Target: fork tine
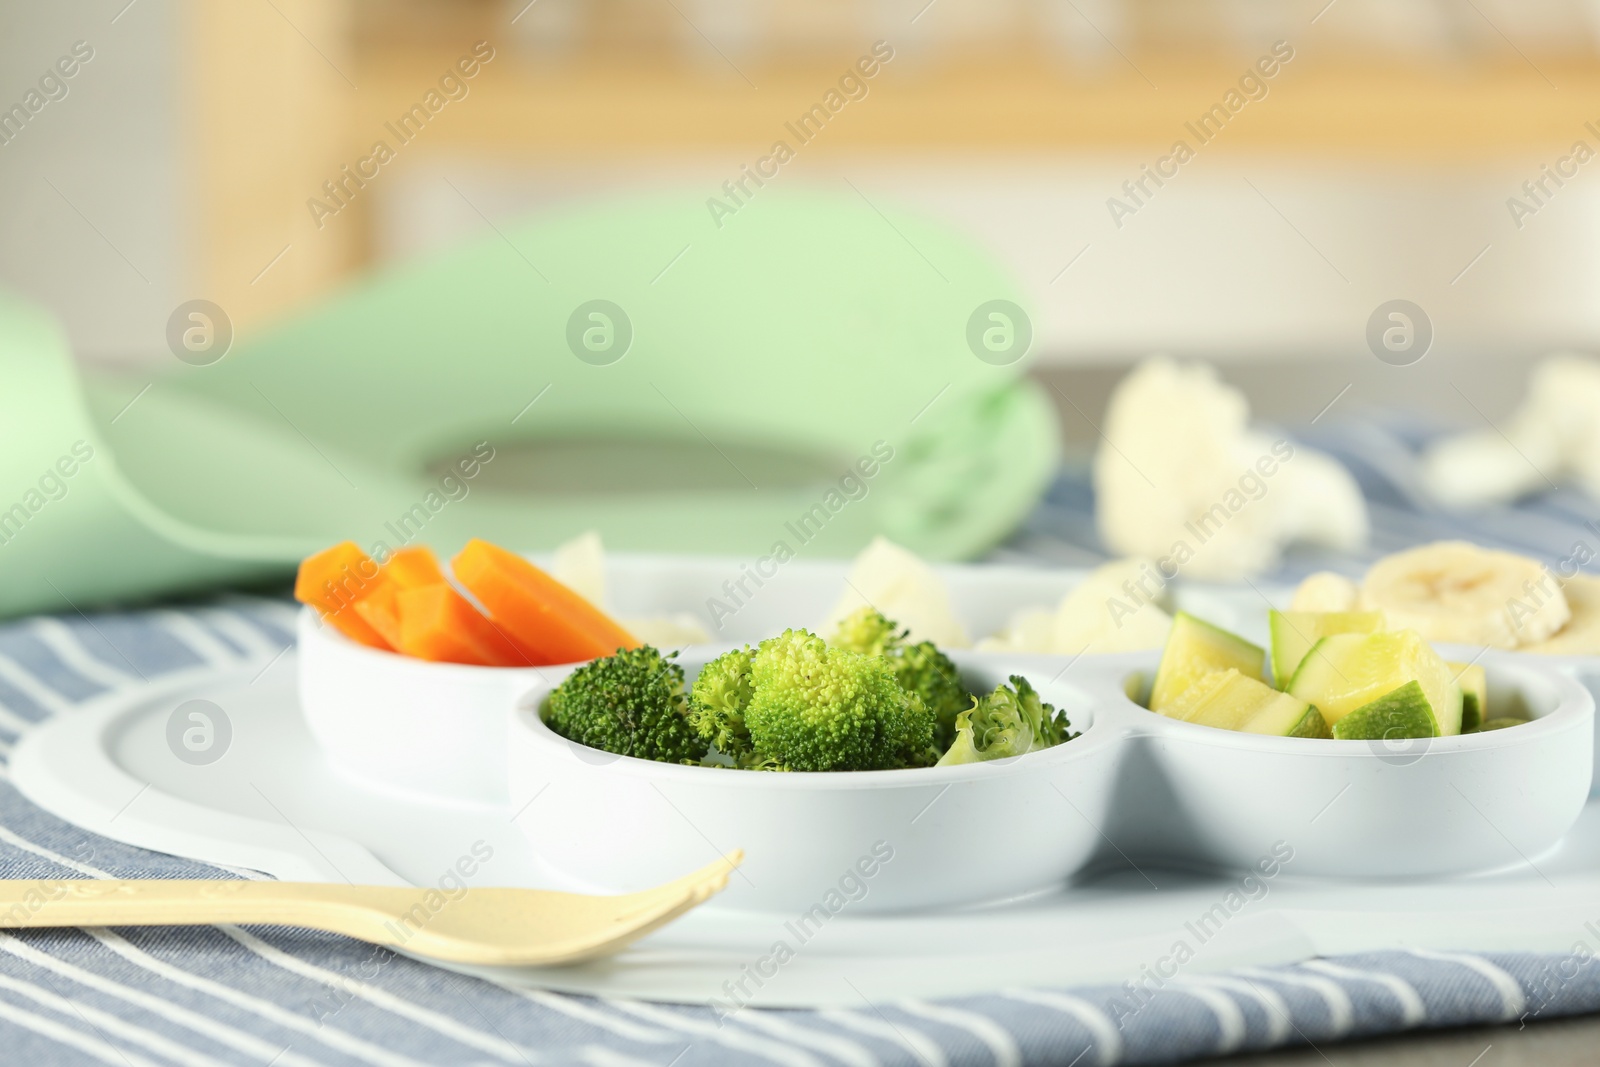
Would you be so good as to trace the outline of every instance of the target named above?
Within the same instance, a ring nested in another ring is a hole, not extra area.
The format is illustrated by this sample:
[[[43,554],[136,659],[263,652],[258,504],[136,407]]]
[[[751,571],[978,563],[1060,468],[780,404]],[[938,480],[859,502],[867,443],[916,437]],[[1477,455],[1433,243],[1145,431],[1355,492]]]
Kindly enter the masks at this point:
[[[599,908],[585,917],[585,929],[558,940],[544,940],[532,945],[485,944],[446,935],[431,927],[422,927],[405,946],[423,956],[481,965],[550,966],[569,964],[614,953],[688,912],[726,887],[729,872],[742,860],[742,853],[736,851],[683,878],[636,894],[583,898]],[[613,906],[606,910],[604,901]]]
[[[659,885],[633,893],[622,894],[617,902],[630,901],[635,907],[622,910],[621,917],[628,917],[639,909],[647,909],[659,899],[675,899],[687,889],[705,886],[711,890],[706,896],[719,893],[728,886],[728,879],[735,868],[744,861],[744,849],[738,847],[724,856],[718,857],[708,864],[673,881],[665,881]]]
[[[660,928],[698,906],[726,885],[727,874],[723,871],[719,881],[713,880],[685,888],[679,897],[662,899],[654,909],[640,909],[618,917],[614,926],[596,931],[599,936],[575,939],[567,944],[546,947],[541,954],[541,965],[569,964],[593,957],[608,955]]]

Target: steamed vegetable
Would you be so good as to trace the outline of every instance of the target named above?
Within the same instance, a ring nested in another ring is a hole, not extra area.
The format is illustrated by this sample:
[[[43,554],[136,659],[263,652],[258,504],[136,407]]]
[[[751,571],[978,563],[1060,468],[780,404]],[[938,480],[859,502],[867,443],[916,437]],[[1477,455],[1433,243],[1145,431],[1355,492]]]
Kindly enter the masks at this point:
[[[827,631],[864,606],[874,606],[907,627],[916,640],[931,640],[946,648],[964,648],[970,645],[968,635],[956,615],[949,589],[934,568],[911,551],[879,535],[856,556],[839,597],[822,628]]]
[[[552,730],[574,742],[616,754],[665,762],[698,763],[706,749],[688,720],[683,668],[650,646],[619,651],[578,668],[551,693],[545,720]]]
[[[755,653],[747,646],[724,654],[703,667],[692,688],[688,716],[698,735],[716,751],[738,762],[752,755],[752,743],[744,716],[753,695],[750,666]]]
[[[531,666],[531,659],[447,583],[438,583],[413,589],[401,589],[395,594],[400,624],[399,652],[425,660],[484,666]]]
[[[1027,680],[1017,676],[981,698],[965,697],[966,705],[951,720],[952,745],[938,743],[935,716],[915,687],[919,684],[945,701],[954,667],[933,645],[910,646],[928,659],[902,657],[904,633],[879,614],[857,614],[840,637],[843,641],[890,651],[884,656],[833,644],[804,629],[791,629],[752,648],[747,646],[724,653],[704,666],[684,701],[656,693],[628,697],[643,710],[671,705],[672,715],[660,712],[653,721],[670,724],[674,743],[660,746],[667,756],[650,756],[628,746],[634,733],[613,728],[576,731],[569,708],[577,701],[607,709],[596,718],[609,724],[622,717],[611,688],[601,700],[593,696],[598,683],[613,676],[595,669],[614,660],[661,663],[660,653],[647,646],[602,659],[574,673],[552,693],[546,718],[555,731],[582,743],[622,754],[753,770],[790,771],[882,770],[985,761],[1036,751],[1074,738],[1065,715],[1043,702]],[[939,679],[929,682],[924,670],[939,671]],[[900,684],[902,672],[914,687]]]
[[[474,538],[451,562],[456,577],[483,605],[498,628],[523,649],[535,663],[563,663],[587,660],[640,646],[634,637],[593,604],[525,559],[505,549]]]
[[[751,660],[751,698],[744,712],[754,754],[784,769],[810,771],[891,769],[935,762],[934,717],[917,696],[902,689],[883,658],[831,647],[811,632],[792,629],[761,643]]]
[[[347,637],[370,647],[386,650],[392,648],[381,634],[357,613],[353,606],[379,586],[379,566],[353,542],[345,541],[307,558],[299,566],[294,593],[297,600],[316,609],[324,620]]]
[[[1186,722],[1250,733],[1298,737],[1330,737],[1329,727],[1319,711],[1308,702],[1274,689],[1262,681],[1245,676],[1235,668],[1206,673],[1185,690],[1162,713]]]
[[[938,762],[939,767],[1007,758],[1047,748],[1071,739],[1070,724],[1065,714],[1044,702],[1025,678],[1014,675],[1010,679],[1011,685],[1000,684],[993,692],[973,701],[972,707],[957,716],[954,741]]]
[[[379,633],[392,648],[410,655],[419,654],[404,649],[399,594],[403,590],[448,583],[431,549],[424,546],[409,546],[393,552],[383,564],[373,589],[353,605],[355,612]],[[478,662],[473,659],[455,662]]]
[[[1297,737],[1371,741],[1450,736],[1489,728],[1483,720],[1488,701],[1486,671],[1475,664],[1447,663],[1415,628],[1388,629],[1382,612],[1272,612],[1270,616],[1276,689],[1260,680],[1261,650],[1230,633],[1180,613],[1164,650],[1148,706],[1152,711],[1194,723],[1232,730]]]
[[[829,644],[864,654],[883,657],[888,661],[901,688],[918,695],[935,719],[935,741],[941,751],[947,749],[956,735],[956,717],[970,707],[973,699],[953,662],[930,641],[910,643],[909,632],[871,607],[862,607],[840,621]]]
[[[1180,698],[1184,691],[1210,672],[1235,669],[1247,678],[1262,680],[1265,653],[1260,647],[1185,612],[1178,612],[1174,618],[1152,686],[1149,704],[1151,710],[1163,712]]]

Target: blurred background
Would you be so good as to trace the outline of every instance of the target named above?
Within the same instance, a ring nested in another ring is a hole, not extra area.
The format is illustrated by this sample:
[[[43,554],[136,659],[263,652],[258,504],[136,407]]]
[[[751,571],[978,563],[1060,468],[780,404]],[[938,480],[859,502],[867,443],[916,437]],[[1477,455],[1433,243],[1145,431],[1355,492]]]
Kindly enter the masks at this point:
[[[1472,380],[1483,413],[1498,418],[1518,399],[1529,359],[1555,347],[1592,347],[1600,329],[1600,202],[1585,163],[1566,162],[1568,177],[1525,193],[1600,124],[1600,6],[1589,0],[658,0],[253,0],[235,3],[140,0],[50,5],[0,2],[0,107],[13,108],[81,41],[92,52],[56,97],[0,126],[0,282],[54,312],[82,362],[114,366],[170,362],[164,329],[176,305],[200,297],[224,307],[242,339],[374,265],[413,257],[522,215],[612,190],[697,183],[712,189],[763,154],[877,40],[895,57],[783,170],[783,182],[856,189],[931,214],[976,237],[1013,271],[1035,304],[1035,374],[1053,382],[1067,442],[1087,444],[1109,388],[1131,360],[1157,349],[1211,359],[1267,419],[1306,422],[1347,382],[1350,402],[1398,405],[1456,422],[1478,417],[1448,381]],[[480,40],[494,58],[337,212],[315,217],[309,203]],[[1404,375],[1371,357],[1364,333],[1374,307],[1399,298],[1424,308],[1436,335],[1427,359]],[[1188,131],[1275,46],[1293,55],[1203,144]],[[1123,189],[1184,138],[1196,155],[1136,200]]]

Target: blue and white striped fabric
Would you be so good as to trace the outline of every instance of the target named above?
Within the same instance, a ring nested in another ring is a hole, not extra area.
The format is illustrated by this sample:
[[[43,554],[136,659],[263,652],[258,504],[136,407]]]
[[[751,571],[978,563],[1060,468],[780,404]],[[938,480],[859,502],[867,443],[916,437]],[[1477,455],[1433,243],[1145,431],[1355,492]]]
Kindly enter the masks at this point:
[[[1414,1028],[1498,1022],[1600,1011],[1600,972],[1584,951],[1570,956],[1385,952],[1170,980],[1158,991],[1113,987],[1011,990],[941,1002],[907,1001],[825,1011],[742,1011],[719,1024],[710,1010],[508,989],[436,969],[341,937],[292,929],[219,927],[178,930],[71,930],[0,933],[0,1063],[128,1067],[221,1065],[436,1067],[440,1065],[772,1063],[786,1065],[1140,1064],[1173,1062],[1226,1052],[1341,1040]],[[34,808],[10,784],[3,764],[24,729],[95,696],[201,664],[269,663],[291,646],[290,607],[286,602],[228,597],[203,606],[120,614],[31,619],[0,626],[0,876],[12,878],[250,877],[133,848],[83,832]],[[1589,524],[1600,520],[1596,503],[1560,494],[1475,524],[1426,514],[1384,486],[1368,485],[1374,503],[1376,551],[1442,536],[1463,536],[1557,559],[1578,539],[1600,540]],[[1096,556],[1087,480],[1068,472],[1004,555],[1090,563]],[[1290,571],[1329,562],[1296,560]]]

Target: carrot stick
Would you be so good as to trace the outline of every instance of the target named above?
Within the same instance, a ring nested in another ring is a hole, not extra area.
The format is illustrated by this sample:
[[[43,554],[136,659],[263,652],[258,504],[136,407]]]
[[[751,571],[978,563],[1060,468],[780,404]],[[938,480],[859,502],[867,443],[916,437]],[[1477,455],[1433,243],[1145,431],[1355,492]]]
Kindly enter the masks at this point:
[[[382,584],[378,565],[352,542],[346,541],[302,560],[297,576],[294,594],[297,600],[316,609],[329,624],[351,639],[374,648],[391,649],[390,643],[352,607]]]
[[[423,545],[400,548],[393,552],[383,565],[384,574],[402,588],[414,588],[435,584],[447,584],[448,580],[431,548]]]
[[[486,666],[525,666],[530,664],[529,657],[496,628],[494,624],[448,584],[439,583],[410,589],[399,589],[396,593],[400,626],[399,650],[408,655],[427,660]]]
[[[499,628],[525,648],[537,653],[545,663],[569,663],[610,655],[620,648],[638,647],[639,641],[587,600],[522,557],[481,540],[472,539],[452,561],[453,574],[482,603]]]
[[[526,651],[518,648],[501,635],[490,633],[485,637],[476,637],[492,630],[492,624],[453,589],[430,547],[419,545],[398,549],[385,560],[376,586],[353,605],[355,611],[395,649],[415,657],[487,665],[508,657],[514,665],[534,662]],[[412,634],[408,648],[400,596],[403,591],[434,586],[446,588],[450,593],[438,595],[439,604],[425,598],[422,605],[413,604],[413,613],[424,612],[412,621]],[[447,624],[466,631],[464,638],[446,640],[431,633],[428,628]],[[494,650],[486,653],[481,646]]]
[[[401,624],[397,596],[402,587],[390,576],[383,573],[369,592],[351,605],[353,611],[386,641],[387,646],[395,650],[401,650]]]

